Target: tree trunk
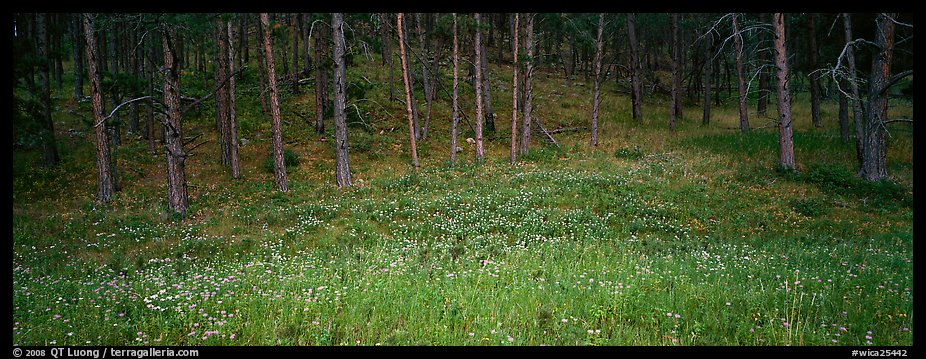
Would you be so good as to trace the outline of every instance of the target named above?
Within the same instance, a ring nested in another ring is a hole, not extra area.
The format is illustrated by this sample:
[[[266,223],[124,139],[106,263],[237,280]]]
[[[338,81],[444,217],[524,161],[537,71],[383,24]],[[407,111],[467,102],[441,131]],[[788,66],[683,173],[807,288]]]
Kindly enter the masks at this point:
[[[300,14],[300,24],[302,31],[302,42],[304,47],[303,56],[303,65],[302,70],[303,76],[307,77],[311,71],[312,65],[312,52],[310,48],[311,41],[310,37],[311,21],[310,23],[311,14]]]
[[[891,77],[891,66],[893,58],[894,36],[894,23],[892,19],[896,18],[897,14],[889,14],[879,13],[876,20],[875,39],[876,51],[873,55],[872,65],[868,83],[868,102],[866,123],[864,123],[862,160],[859,168],[858,176],[868,181],[876,181],[888,178],[887,170],[885,132],[884,123],[887,119],[888,99],[888,89]]]
[[[757,108],[757,116],[766,116],[769,96],[768,86],[769,78],[769,73],[764,67],[767,62],[767,51],[762,50],[766,43],[766,31],[759,31],[758,34],[759,49],[758,53],[759,61],[758,95]],[[767,23],[767,13],[760,13],[760,23]]]
[[[457,150],[457,130],[459,119],[458,86],[459,49],[458,42],[458,36],[457,13],[452,13],[453,21],[453,84],[452,107],[451,141],[450,144],[450,157],[451,165],[455,164]]]
[[[420,62],[422,74],[422,82],[424,91],[426,108],[424,125],[419,128],[416,133],[418,140],[423,140],[426,136],[427,125],[430,119],[433,94],[433,90],[429,81],[430,77],[429,65],[431,55],[428,50],[428,41],[421,23],[421,13],[415,13],[416,27],[419,42],[420,52]]]
[[[864,146],[863,141],[864,136],[863,125],[865,121],[864,115],[863,104],[858,84],[857,73],[854,54],[854,47],[848,45],[846,56],[847,62],[848,80],[853,101],[853,119],[855,127],[856,149],[857,160],[861,163],[863,159],[862,152]],[[844,34],[846,44],[849,44],[853,39],[851,26],[851,17],[849,13],[843,13]]]
[[[843,142],[849,142],[849,127],[848,102],[848,98],[841,94],[839,94],[838,103],[839,101],[838,114],[839,121],[840,127],[840,137]]]
[[[217,87],[215,94],[215,106],[216,104],[215,118],[216,126],[218,133],[221,164],[226,167],[230,167],[230,155],[228,139],[230,138],[228,134],[229,112],[229,99],[228,88],[224,85]],[[224,23],[221,18],[216,14],[213,25],[214,39],[217,49],[215,54],[214,79],[216,84],[224,84],[229,75],[228,70],[228,50],[227,35]]]
[[[231,20],[226,23],[227,49],[227,53],[228,59],[227,64],[228,68],[227,73],[231,76],[228,81],[228,122],[226,128],[226,136],[225,140],[229,156],[229,162],[232,172],[232,177],[236,178],[240,177],[239,151],[237,129],[236,102],[235,58],[233,49],[234,39]]]
[[[524,106],[521,133],[521,138],[519,151],[522,156],[528,154],[531,136],[532,96],[532,88],[533,66],[534,61],[533,56],[534,47],[533,28],[533,21],[534,14],[528,13],[524,15],[525,25],[525,42],[524,46],[526,50],[525,68],[524,99]]]
[[[775,37],[774,38],[776,53],[777,81],[777,88],[778,92],[777,101],[779,116],[779,164],[782,169],[791,170],[795,169],[795,162],[793,144],[792,121],[791,115],[788,72],[787,54],[785,36],[785,28],[784,15],[781,13],[775,13],[772,20]]]
[[[50,95],[50,67],[53,66],[52,60],[49,55],[47,14],[43,13],[36,13],[36,33],[38,65],[38,84],[39,100],[41,108],[42,141],[43,155],[43,165],[46,167],[52,167],[57,165],[59,158],[56,146],[54,127],[51,114],[52,105]]]
[[[97,178],[98,189],[95,201],[101,203],[110,202],[115,192],[110,175],[109,147],[105,123],[101,122],[103,117],[102,92],[100,76],[97,66],[97,46],[93,26],[93,20],[90,14],[83,14],[82,19],[88,70],[93,118],[93,123],[100,123],[95,127]]]
[[[110,137],[111,153],[110,157],[111,163],[111,176],[114,188],[117,192],[121,190],[121,186],[118,165],[118,150],[121,145],[121,117],[117,111],[110,120],[112,125],[107,128]],[[118,41],[113,31],[111,46],[108,46],[109,56],[112,61],[112,65],[110,69],[110,73],[114,78],[119,73],[120,69],[118,65],[117,47]],[[117,97],[117,91],[114,90],[110,92],[110,102],[113,107],[117,105],[119,101]]]
[[[140,45],[136,48],[135,44],[137,43],[137,33],[134,29],[130,29],[130,43],[125,50],[127,52],[129,68],[130,72],[134,78],[140,78],[139,67],[140,56],[138,55],[141,50]],[[130,103],[130,112],[129,131],[134,134],[140,132],[140,126],[138,106],[137,102]],[[138,86],[132,86],[132,92],[133,98],[141,97],[141,92]]]
[[[734,14],[732,17],[734,36],[736,64],[736,69],[738,78],[739,98],[739,116],[741,132],[746,133],[750,129],[748,120],[746,87],[745,72],[743,61],[743,41],[738,22],[738,15]]]
[[[166,123],[164,137],[168,177],[168,189],[169,209],[182,216],[186,214],[188,207],[188,198],[187,183],[185,177],[185,161],[187,154],[183,146],[181,103],[179,71],[176,61],[179,57],[174,52],[174,47],[177,42],[176,29],[168,28],[162,35],[162,43],[164,59],[165,78],[163,91],[166,116]]]
[[[510,160],[511,164],[516,164],[517,142],[518,106],[518,78],[519,68],[518,51],[519,53],[518,37],[519,15],[515,12],[512,29],[513,31],[511,46],[512,44],[513,62],[512,68],[513,70],[513,78],[512,83],[513,87],[512,94],[512,111],[511,132],[510,155]]]
[[[397,13],[397,29],[399,40],[401,66],[403,75],[403,80],[405,91],[406,107],[409,124],[410,146],[410,152],[413,166],[417,169],[419,165],[416,146],[416,135],[414,119],[413,99],[411,95],[413,91],[410,80],[411,76],[409,69],[410,67],[405,49],[406,45],[404,34],[403,17],[403,13]]]
[[[705,68],[704,73],[704,85],[703,110],[702,125],[709,125],[711,114],[711,103],[712,99],[711,92],[713,85],[713,67],[712,50],[713,35],[709,33],[705,33],[703,38],[704,40],[704,64]]]
[[[63,84],[62,80],[63,70],[62,58],[63,52],[61,48],[61,41],[63,29],[60,20],[63,14],[52,14],[52,27],[53,31],[51,31],[52,37],[52,54],[54,61],[54,79],[57,89],[62,89]]]
[[[641,68],[635,26],[635,14],[628,12],[627,17],[628,36],[631,50],[631,71],[632,93],[632,118],[639,122],[643,122],[642,101]]]
[[[74,101],[80,101],[83,97],[83,80],[84,76],[83,59],[81,52],[84,46],[84,40],[81,39],[80,30],[81,24],[80,15],[75,15],[72,22],[72,30],[71,34],[74,69]]]
[[[476,108],[476,132],[475,136],[476,146],[476,161],[480,163],[484,161],[483,134],[483,100],[481,92],[482,87],[481,54],[481,18],[481,13],[474,14],[476,24],[474,44],[475,54],[474,58],[475,62],[475,74],[476,78],[474,83]]]
[[[598,28],[596,42],[596,46],[594,72],[594,81],[593,102],[591,126],[591,137],[590,141],[591,145],[597,147],[598,143],[598,117],[600,98],[599,83],[601,68],[601,59],[603,55],[603,43],[604,13],[599,14]]]
[[[266,96],[265,92],[267,91],[266,84],[267,84],[266,75],[267,70],[264,51],[262,44],[264,40],[263,30],[258,27],[258,42],[257,47],[259,51],[258,62],[259,69],[258,73],[259,79],[259,98],[261,106],[261,113],[266,115],[268,111],[267,106]]]
[[[814,128],[820,128],[823,126],[820,111],[820,90],[819,77],[812,72],[818,70],[818,49],[816,41],[816,34],[815,18],[814,14],[808,14],[807,19],[808,37],[810,61],[810,69],[808,69],[808,76],[810,80],[811,107],[812,111],[812,120]]]
[[[336,173],[336,180],[338,187],[350,187],[352,183],[348,154],[347,126],[345,110],[346,106],[345,79],[346,72],[345,63],[345,55],[346,45],[344,37],[342,13],[332,13],[331,19],[333,46],[334,72],[334,95],[333,108],[335,131]]]
[[[281,117],[275,67],[271,42],[271,31],[269,21],[269,17],[267,13],[260,13],[260,19],[264,34],[263,43],[265,61],[267,68],[267,72],[266,76],[268,84],[270,96],[271,124],[274,165],[274,178],[277,189],[281,192],[289,192],[285,166],[281,124]]]
[[[328,68],[328,63],[326,55],[326,35],[329,25],[322,22],[316,23],[319,27],[315,34],[315,83],[316,113],[316,132],[319,136],[324,133],[325,104],[327,100],[327,83],[326,72]]]
[[[394,80],[394,71],[392,51],[390,46],[389,35],[389,28],[388,14],[385,13],[380,14],[382,20],[381,31],[381,40],[382,44],[381,48],[382,52],[382,64],[389,67],[389,97],[390,101],[395,101]]]
[[[483,92],[485,128],[486,132],[490,133],[494,133],[496,132],[494,119],[495,117],[492,104],[490,72],[488,64],[488,53],[486,41],[483,41],[481,50],[480,51],[481,60],[480,60],[482,75],[482,80]]]
[[[156,53],[157,41],[151,40],[147,42],[149,47],[148,51],[147,70],[146,68],[148,86],[147,88],[149,96],[153,99],[155,95],[154,88],[154,74],[157,70],[156,64],[152,62],[156,57]],[[146,122],[149,152],[149,154],[156,155],[156,137],[153,100],[148,103],[146,107],[147,111]]]
[[[301,14],[297,14],[292,16],[291,15],[292,28],[291,26],[293,48],[292,49],[292,65],[294,74],[299,74],[299,58],[302,53],[299,47],[299,39],[301,35],[301,29],[302,27],[300,19],[301,19]],[[298,76],[293,77],[293,88],[298,92]]]
[[[404,70],[409,72],[407,78],[409,90],[410,101],[411,99],[410,105],[412,109],[413,117],[414,131],[416,139],[420,138],[420,132],[419,115],[417,109],[417,105],[414,82],[414,76],[411,72],[412,63],[409,56],[410,48],[409,50],[410,43],[408,40],[408,23],[403,21],[403,26],[406,26],[402,30],[402,35],[405,37],[400,37],[400,41],[404,43],[406,50],[403,54],[405,63],[409,67]]]
[[[669,108],[670,118],[670,130],[674,132],[675,130],[677,118],[677,111],[679,100],[680,75],[679,70],[680,64],[679,44],[678,21],[678,13],[670,13],[672,37],[672,83],[670,109]]]

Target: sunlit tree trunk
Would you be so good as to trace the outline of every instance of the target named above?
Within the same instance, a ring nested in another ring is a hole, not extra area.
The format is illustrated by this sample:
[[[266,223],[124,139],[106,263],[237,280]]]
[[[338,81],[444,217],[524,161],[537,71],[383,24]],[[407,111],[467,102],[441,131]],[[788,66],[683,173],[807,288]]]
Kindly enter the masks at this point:
[[[482,90],[481,51],[481,13],[475,13],[475,17],[476,27],[474,43],[475,54],[474,58],[475,64],[475,81],[474,85],[475,91],[476,113],[476,132],[475,136],[476,146],[476,160],[480,162],[484,161],[483,134],[483,107]]]
[[[109,145],[105,125],[103,121],[102,91],[99,71],[98,70],[96,37],[94,32],[92,15],[82,14],[82,20],[86,54],[88,69],[88,77],[90,85],[91,103],[94,123],[99,124],[93,128],[96,142],[97,188],[96,201],[102,203],[109,202],[113,197],[115,190],[113,186],[110,174]]]
[[[592,146],[598,146],[598,117],[600,98],[599,84],[601,68],[601,62],[603,47],[603,42],[604,14],[599,14],[598,28],[596,42],[596,46],[594,74],[594,83],[593,104],[591,126],[591,137],[590,142]]]

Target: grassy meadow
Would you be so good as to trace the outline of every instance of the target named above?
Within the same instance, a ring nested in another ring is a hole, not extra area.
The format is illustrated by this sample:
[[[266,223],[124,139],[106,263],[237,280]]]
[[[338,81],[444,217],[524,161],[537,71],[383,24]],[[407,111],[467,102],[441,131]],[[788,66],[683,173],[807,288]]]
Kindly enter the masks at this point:
[[[750,106],[751,133],[739,133],[735,93],[722,92],[724,106],[714,108],[710,126],[702,126],[700,102],[689,99],[675,133],[668,131],[668,97],[656,93],[646,99],[643,123],[632,121],[626,82],[609,78],[602,86],[600,145],[591,148],[586,130],[554,134],[561,147],[548,146],[535,135],[530,153],[513,166],[508,163],[512,71],[508,64],[491,66],[497,132],[486,134],[486,163],[475,164],[471,130],[463,120],[457,165],[448,163],[450,102],[445,95],[435,101],[427,140],[420,143],[421,170],[409,166],[407,122],[402,102],[389,101],[388,72],[377,59],[356,55],[347,80],[357,91],[349,107],[350,163],[355,186],[343,190],[335,187],[333,126],[329,117],[323,137],[299,113],[314,118],[314,96],[311,85],[282,97],[284,140],[294,162],[288,169],[290,193],[277,194],[266,166],[270,145],[270,121],[257,102],[257,73],[249,69],[238,83],[242,178],[235,179],[220,165],[212,104],[184,119],[184,135],[212,140],[194,151],[186,165],[191,207],[187,218],[168,213],[164,151],[152,156],[139,134],[126,135],[118,155],[122,189],[109,206],[95,205],[96,179],[92,131],[88,130],[89,104],[74,102],[69,85],[53,93],[61,163],[54,169],[42,169],[39,150],[13,150],[13,345],[732,345],[913,345],[913,142],[910,124],[888,124],[888,170],[895,182],[869,184],[856,179],[855,147],[840,140],[835,97],[823,102],[824,129],[812,128],[807,92],[794,96],[796,172],[778,172],[774,96],[767,117],[756,116],[754,99]],[[539,71],[535,77],[534,104],[546,129],[589,126],[592,83],[578,79],[569,87],[557,72]],[[206,94],[200,73],[184,72],[184,95],[195,97]],[[473,118],[472,86],[461,79],[462,107]],[[912,116],[912,102],[895,98],[890,111],[895,116]],[[395,94],[402,98],[401,71],[397,68]]]

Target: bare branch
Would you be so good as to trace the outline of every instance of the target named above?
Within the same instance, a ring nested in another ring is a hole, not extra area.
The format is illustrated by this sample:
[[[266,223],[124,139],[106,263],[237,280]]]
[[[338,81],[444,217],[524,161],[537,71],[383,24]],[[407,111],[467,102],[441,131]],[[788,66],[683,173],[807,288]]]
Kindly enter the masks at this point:
[[[129,100],[120,104],[114,108],[109,115],[103,118],[92,127],[96,128],[107,120],[113,117],[118,110],[122,107],[128,104],[139,101],[151,98],[153,96],[147,95],[149,96],[145,96]]]

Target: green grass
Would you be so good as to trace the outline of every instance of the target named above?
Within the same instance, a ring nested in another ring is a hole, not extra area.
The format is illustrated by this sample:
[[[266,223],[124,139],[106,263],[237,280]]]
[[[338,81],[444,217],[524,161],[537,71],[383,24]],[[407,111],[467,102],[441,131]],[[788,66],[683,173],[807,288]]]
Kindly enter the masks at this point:
[[[613,82],[603,85],[601,144],[592,149],[584,131],[555,135],[562,148],[535,145],[516,167],[507,164],[509,91],[499,80],[508,74],[508,67],[492,67],[498,133],[487,141],[487,163],[474,164],[473,148],[464,142],[455,167],[448,164],[448,106],[446,101],[436,101],[429,136],[420,151],[422,170],[410,169],[407,150],[407,124],[402,103],[388,103],[387,73],[376,60],[359,65],[372,82],[363,92],[382,104],[356,102],[366,124],[350,128],[351,166],[356,186],[339,190],[334,184],[332,124],[321,137],[297,116],[284,111],[284,137],[289,155],[300,160],[287,168],[291,193],[275,193],[272,174],[264,170],[269,144],[269,119],[260,113],[253,82],[242,81],[241,136],[251,141],[241,148],[243,178],[233,180],[218,162],[216,145],[200,147],[187,163],[192,208],[186,218],[173,218],[166,209],[163,154],[148,155],[145,143],[129,140],[120,148],[123,188],[111,205],[95,205],[93,142],[59,135],[63,163],[56,169],[41,169],[35,150],[13,151],[13,343],[23,345],[869,345],[913,345],[912,135],[897,130],[889,140],[888,165],[895,182],[871,184],[855,179],[854,147],[839,141],[835,120],[821,130],[811,130],[806,105],[795,100],[797,172],[776,173],[777,139],[773,129],[756,129],[745,135],[736,130],[737,108],[715,108],[711,126],[701,127],[699,118],[683,118],[674,134],[668,131],[666,105],[653,100],[644,107],[646,122],[630,120],[628,100]],[[582,126],[590,111],[589,87],[571,87],[541,72],[536,81],[537,109],[547,128]],[[214,138],[214,123],[206,114],[184,120],[186,134]],[[288,107],[314,109],[314,94],[288,95]],[[80,124],[63,112],[55,114],[59,132]],[[76,107],[60,93],[61,109]],[[835,101],[827,101],[826,110],[835,113]],[[910,107],[892,108],[909,116]],[[696,107],[685,111],[701,117]]]

